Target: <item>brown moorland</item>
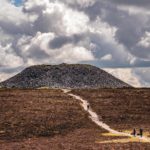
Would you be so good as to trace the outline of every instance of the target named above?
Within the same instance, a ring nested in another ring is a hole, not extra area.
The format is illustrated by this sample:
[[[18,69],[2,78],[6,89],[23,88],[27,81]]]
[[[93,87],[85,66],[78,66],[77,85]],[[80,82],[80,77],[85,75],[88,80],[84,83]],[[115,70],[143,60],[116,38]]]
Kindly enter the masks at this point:
[[[95,142],[98,141],[117,139],[119,137],[105,137],[100,134],[107,132],[97,126],[88,118],[88,114],[84,111],[77,100],[65,94],[60,90],[34,90],[30,89],[26,90],[17,90],[19,89],[10,90],[6,90],[0,90],[0,149],[5,150],[33,150],[31,149],[40,150],[77,150],[75,149],[84,150],[100,150],[107,149],[109,150],[118,149],[122,150],[127,149],[133,149],[139,150],[150,149],[149,144],[135,143],[131,143],[123,144],[119,143],[113,144],[99,144]],[[93,108],[98,112],[95,106],[94,102],[90,101],[91,91],[94,95],[102,92],[97,89],[95,94],[94,90],[92,91],[82,90],[82,92],[79,90],[73,91],[83,96],[88,94],[90,98],[86,97],[89,100]],[[122,129],[122,124],[120,128],[119,124],[117,129]],[[112,122],[108,122],[104,117],[103,119],[108,123]],[[95,101],[96,95],[95,98],[93,96],[93,101]],[[115,128],[115,123],[110,124],[114,126]]]
[[[67,95],[63,94],[60,90],[8,90],[4,91],[0,91],[0,130],[1,134],[0,135],[0,139],[19,139],[27,137],[40,136],[52,136],[56,134],[65,134],[69,131],[80,128],[85,127],[93,127],[94,124],[89,120],[87,113],[83,111],[78,102]]]
[[[128,89],[89,89],[77,90],[73,90],[73,93],[79,95],[84,99],[88,100],[91,106],[104,122],[108,124],[113,128],[121,131],[124,130],[132,130],[134,127],[138,129],[142,128],[146,131],[150,132],[150,119],[149,114],[150,116],[150,89],[136,89],[130,88]]]

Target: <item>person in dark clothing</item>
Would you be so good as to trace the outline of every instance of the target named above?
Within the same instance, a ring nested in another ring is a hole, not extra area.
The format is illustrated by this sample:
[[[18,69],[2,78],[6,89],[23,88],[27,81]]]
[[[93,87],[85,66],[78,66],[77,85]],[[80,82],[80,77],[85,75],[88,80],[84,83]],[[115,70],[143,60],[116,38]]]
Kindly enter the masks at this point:
[[[140,127],[139,134],[142,138],[143,136],[143,129],[141,128]]]
[[[87,108],[88,111],[90,107],[88,103]]]
[[[134,128],[132,133],[130,133],[134,136],[136,136],[136,129]]]

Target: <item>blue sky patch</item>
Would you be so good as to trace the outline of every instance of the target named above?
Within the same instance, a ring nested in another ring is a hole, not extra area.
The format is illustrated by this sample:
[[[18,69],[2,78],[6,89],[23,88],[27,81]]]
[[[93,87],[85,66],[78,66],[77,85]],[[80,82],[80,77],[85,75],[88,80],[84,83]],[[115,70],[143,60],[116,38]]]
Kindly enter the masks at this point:
[[[14,4],[17,6],[21,5],[23,1],[24,0],[14,0]]]

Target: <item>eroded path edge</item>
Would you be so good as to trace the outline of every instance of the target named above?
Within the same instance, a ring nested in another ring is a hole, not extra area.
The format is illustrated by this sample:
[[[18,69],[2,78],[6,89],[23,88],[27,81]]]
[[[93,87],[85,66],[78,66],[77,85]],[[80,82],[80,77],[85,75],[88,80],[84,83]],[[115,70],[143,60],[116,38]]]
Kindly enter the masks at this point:
[[[72,91],[67,89],[62,89],[63,92],[68,95],[80,101],[82,103],[80,103],[82,107],[83,107],[86,112],[88,112],[89,116],[90,119],[96,124],[100,127],[104,129],[110,133],[117,134],[118,136],[133,137],[132,135],[124,132],[120,132],[111,128],[110,126],[105,123],[101,120],[100,120],[98,115],[95,113],[91,107],[88,109],[87,108],[89,104],[87,100],[82,99],[80,96],[70,93]],[[135,137],[138,138],[143,141],[148,142],[150,142],[150,138],[144,137],[145,136],[141,137]]]

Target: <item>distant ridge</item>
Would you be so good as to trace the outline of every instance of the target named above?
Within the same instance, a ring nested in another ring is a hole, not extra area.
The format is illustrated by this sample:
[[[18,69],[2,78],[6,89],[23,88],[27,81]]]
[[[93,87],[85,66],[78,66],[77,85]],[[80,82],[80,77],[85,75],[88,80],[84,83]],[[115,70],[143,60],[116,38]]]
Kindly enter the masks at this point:
[[[1,87],[12,88],[12,87],[21,88],[36,88],[40,87],[61,88],[127,88],[131,87],[131,86],[122,81],[118,79],[106,72],[94,66],[81,64],[61,64],[59,65],[38,65],[29,67],[24,70],[20,73],[9,79],[1,83],[0,84]]]

